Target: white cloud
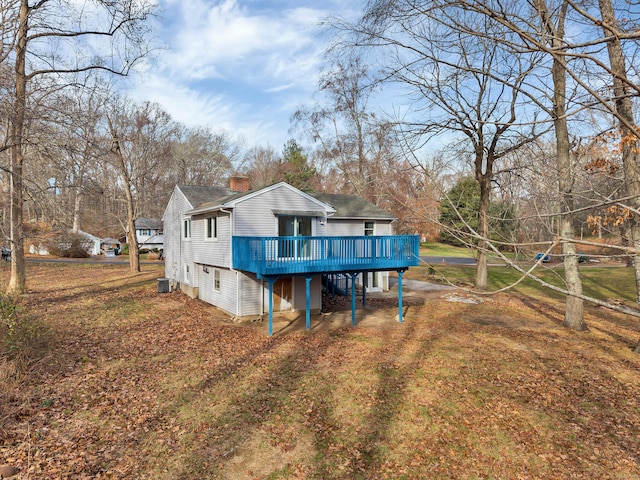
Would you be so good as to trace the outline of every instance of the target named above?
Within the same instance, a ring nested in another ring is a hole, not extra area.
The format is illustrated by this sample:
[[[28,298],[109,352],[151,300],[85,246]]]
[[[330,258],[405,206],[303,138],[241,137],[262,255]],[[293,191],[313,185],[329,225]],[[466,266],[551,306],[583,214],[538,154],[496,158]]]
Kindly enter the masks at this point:
[[[194,2],[184,2],[179,12],[181,18],[176,20],[179,30],[169,42],[172,51],[163,58],[164,67],[178,77],[199,80],[207,78],[230,78],[241,72],[247,72],[247,80],[255,80],[266,75],[290,77],[292,68],[286,68],[287,64],[299,64],[296,57],[301,55],[318,57],[314,41],[314,26],[322,15],[310,9],[294,9],[282,15],[270,16],[257,12],[250,12],[247,8],[240,6],[236,0],[226,0],[212,4],[201,0]]]
[[[144,76],[144,83],[137,88],[137,98],[159,102],[177,121],[192,126],[199,125],[243,135],[250,144],[271,145],[278,149],[288,138],[289,118],[298,106],[310,100],[315,87],[325,45],[319,39],[319,21],[330,14],[331,0],[322,4],[325,9],[307,7],[302,0],[292,0],[288,8],[277,7],[281,2],[257,2],[249,0],[159,0],[167,15],[161,25],[160,34],[168,49],[161,52]]]
[[[293,84],[288,84],[284,85],[280,85],[270,88],[268,88],[264,91],[267,93],[276,93],[287,90],[293,87]]]
[[[155,74],[149,74],[145,76],[144,87],[136,90],[133,94],[136,99],[141,102],[146,100],[158,103],[177,121],[189,127],[207,127],[214,131],[223,130],[237,138],[245,140],[251,145],[271,145],[277,147],[285,142],[287,135],[289,113],[285,112],[283,116],[279,116],[277,109],[260,106],[231,97],[224,92],[198,90],[168,81],[164,78]]]

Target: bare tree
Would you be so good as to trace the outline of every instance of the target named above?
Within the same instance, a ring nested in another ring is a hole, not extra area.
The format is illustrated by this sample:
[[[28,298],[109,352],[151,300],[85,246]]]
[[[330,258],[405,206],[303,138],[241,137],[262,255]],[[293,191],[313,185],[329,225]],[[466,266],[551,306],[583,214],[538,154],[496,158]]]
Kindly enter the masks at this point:
[[[480,196],[478,232],[468,232],[478,250],[478,263],[475,287],[485,289],[487,284],[487,246],[484,239],[489,238],[488,215],[495,164],[502,157],[534,140],[545,129],[526,114],[522,98],[523,84],[537,62],[536,54],[513,56],[495,39],[512,35],[510,31],[480,14],[459,8],[454,3],[376,0],[369,3],[361,22],[348,27],[354,34],[354,44],[381,51],[376,54],[382,63],[381,81],[401,89],[411,99],[411,105],[398,121],[405,135],[412,138],[408,143],[424,148],[430,140],[459,135],[467,140],[473,159],[474,175],[480,186]],[[488,30],[489,34],[479,37],[468,32]]]
[[[337,191],[354,193],[378,205],[383,204],[387,195],[385,186],[388,182],[384,173],[387,165],[394,164],[397,159],[395,149],[394,128],[393,124],[377,115],[370,106],[374,89],[368,67],[357,56],[346,61],[337,59],[319,79],[318,92],[326,97],[326,104],[322,101],[315,105],[298,109],[292,117],[294,127],[302,129],[311,141],[318,146],[314,155],[317,170],[332,180],[319,188],[328,191]]]
[[[560,225],[559,230],[562,240],[562,251],[565,270],[565,279],[570,295],[566,297],[564,325],[575,330],[587,330],[584,320],[584,303],[580,296],[582,292],[582,286],[579,274],[575,243],[572,241],[575,237],[573,218],[572,212],[574,207],[573,196],[573,169],[571,164],[569,134],[567,119],[566,96],[567,73],[565,68],[566,56],[564,49],[565,25],[568,3],[563,2],[554,18],[544,2],[537,1],[537,7],[539,14],[541,37],[551,46],[553,62],[552,68],[553,90],[553,118],[555,131],[559,189],[562,196],[562,214],[559,219]]]
[[[167,191],[173,191],[176,182],[189,185],[222,185],[225,178],[229,175],[241,158],[241,144],[224,131],[212,132],[205,128],[192,128],[180,127],[172,144],[171,154],[174,164],[168,166],[167,172],[171,172],[167,180],[170,184]]]
[[[640,213],[640,129],[637,125],[633,110],[632,96],[639,95],[637,88],[633,88],[627,74],[627,66],[621,39],[625,37],[626,32],[620,28],[611,0],[598,0],[602,20],[601,24],[607,47],[613,86],[613,99],[617,116],[620,122],[622,161],[625,178],[626,194],[634,214],[630,217],[629,228],[634,254],[634,266],[637,302],[640,303],[640,221],[638,217]],[[640,354],[640,341],[636,344],[635,352]]]
[[[3,56],[14,64],[14,77],[13,100],[7,144],[11,152],[10,172],[11,178],[11,229],[10,236],[12,248],[11,276],[8,287],[9,292],[21,292],[25,290],[26,278],[24,255],[23,214],[25,152],[23,148],[27,141],[25,125],[29,117],[29,103],[30,87],[37,77],[48,77],[52,86],[60,88],[75,82],[79,75],[97,69],[117,75],[125,75],[147,52],[145,37],[147,31],[145,23],[153,9],[152,3],[145,0],[94,0],[80,5],[64,0],[16,0],[7,7],[8,14],[3,20],[3,31],[8,33],[3,39]],[[85,13],[88,7],[93,9],[91,16]],[[11,46],[12,52],[5,48]]]
[[[155,177],[155,172],[161,167],[175,137],[177,126],[166,112],[157,105],[146,102],[140,106],[128,101],[115,98],[110,105],[107,120],[115,169],[118,173],[126,201],[127,215],[125,227],[129,248],[130,265],[132,272],[140,272],[139,253],[135,225],[135,221],[138,216],[140,202],[142,197],[150,194],[146,192],[150,179]]]
[[[534,114],[538,110],[548,115],[543,124],[552,119],[557,141],[556,160],[560,174],[558,183],[564,202],[561,230],[565,263],[565,277],[568,292],[565,325],[578,329],[584,329],[580,279],[575,252],[572,211],[572,174],[567,119],[571,112],[567,110],[566,73],[564,26],[567,2],[560,2],[560,8],[547,7],[545,3],[536,0],[531,3],[482,2],[472,0],[404,1],[372,0],[368,5],[362,21],[356,24],[339,23],[338,27],[347,32],[347,46],[358,49],[360,45],[379,47],[383,53],[380,57],[386,68],[386,78],[399,81],[413,90],[415,99],[427,99],[426,106],[419,110],[429,122],[414,121],[412,130],[427,138],[439,135],[454,126],[470,139],[475,152],[474,170],[479,181],[484,182],[486,199],[492,179],[496,153],[502,151],[511,152],[535,138],[535,134],[523,140],[525,130],[515,128],[515,123],[535,125],[539,121]],[[484,221],[478,231],[470,230],[471,235],[483,248],[495,248],[489,244]],[[434,121],[442,109],[449,115],[444,122]],[[552,86],[546,85],[544,70],[552,73]],[[518,134],[503,145],[507,131],[514,131]],[[515,69],[502,71],[503,65],[516,65]],[[463,111],[462,121],[456,115],[456,111]],[[476,284],[484,286],[480,274]],[[450,105],[448,110],[441,105]]]
[[[284,168],[282,160],[279,154],[272,147],[252,147],[245,155],[244,162],[244,172],[249,178],[251,188],[259,189],[273,184],[280,180],[284,180]]]
[[[57,215],[64,219],[63,223],[76,234],[82,229],[83,204],[86,194],[96,187],[97,167],[106,157],[102,144],[103,138],[100,126],[108,93],[108,86],[98,79],[80,87],[71,87],[60,91],[58,95],[50,95],[51,106],[49,109],[48,122],[51,126],[49,139],[42,142],[46,146],[49,168],[44,168],[48,178],[55,178],[55,187],[64,193],[64,203],[56,206],[60,211]]]

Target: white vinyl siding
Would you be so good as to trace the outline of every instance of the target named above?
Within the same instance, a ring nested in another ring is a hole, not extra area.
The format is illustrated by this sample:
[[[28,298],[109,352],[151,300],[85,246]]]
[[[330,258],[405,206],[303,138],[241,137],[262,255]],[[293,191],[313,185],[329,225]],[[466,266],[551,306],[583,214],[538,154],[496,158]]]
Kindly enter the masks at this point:
[[[306,281],[304,277],[294,277],[293,290],[293,304],[292,306],[294,310],[306,310]],[[322,293],[321,276],[316,276],[312,278],[310,286],[310,309],[320,309],[322,305]]]
[[[373,229],[375,235],[380,236],[393,234],[390,221],[379,220],[377,221],[367,221],[365,222],[361,219],[333,219],[329,218],[328,225],[328,231],[327,235],[332,236],[361,236],[365,234],[364,224],[371,222],[374,224]]]
[[[240,273],[226,269],[219,269],[209,265],[197,265],[199,273],[199,290],[198,295],[200,299],[221,309],[232,315],[238,315],[237,308],[237,277]],[[218,272],[220,284],[220,289],[216,291],[215,286],[216,271]]]
[[[223,213],[216,217],[217,239],[213,240],[207,239],[207,222],[210,215],[206,217],[202,216],[193,218],[192,223],[192,233],[193,239],[191,247],[193,252],[193,258],[195,262],[208,265],[224,268],[231,268],[231,239],[230,230],[231,220],[228,214]],[[195,239],[203,239],[198,241]]]
[[[163,216],[164,228],[164,239],[165,277],[174,280],[178,282],[182,282],[184,269],[183,265],[188,264],[192,265],[192,257],[190,248],[185,248],[185,244],[190,244],[183,239],[184,217],[184,213],[193,207],[177,187],[171,197]]]
[[[262,300],[268,295],[263,292],[263,282],[257,279],[254,274],[239,272],[226,269],[219,269],[206,265],[198,265],[199,273],[199,298],[221,309],[234,316],[258,316],[264,313],[262,309]],[[220,291],[215,290],[215,271],[219,271],[220,285]]]
[[[272,212],[275,210],[291,212],[299,211],[306,212],[323,210],[320,204],[286,187],[281,186],[236,204],[234,211],[234,235],[243,236],[278,236],[276,215]],[[318,229],[319,223],[313,217],[312,230],[315,235],[321,235],[320,231],[325,229]]]
[[[255,274],[249,273],[239,273],[240,288],[239,295],[240,316],[257,316],[268,312],[268,310],[263,310],[262,304],[263,298],[268,301],[268,285],[265,292],[263,287],[263,281],[256,278]],[[266,281],[264,284],[266,286]]]

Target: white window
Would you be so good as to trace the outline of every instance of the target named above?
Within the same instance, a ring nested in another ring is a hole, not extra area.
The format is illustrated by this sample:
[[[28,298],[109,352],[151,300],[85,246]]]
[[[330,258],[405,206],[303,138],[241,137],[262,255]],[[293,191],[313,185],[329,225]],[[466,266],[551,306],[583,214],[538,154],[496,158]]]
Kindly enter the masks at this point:
[[[183,279],[186,284],[190,284],[190,266],[185,264],[184,267],[184,279]]]
[[[367,236],[373,236],[374,234],[374,222],[364,222],[364,235]]]
[[[206,218],[206,222],[205,237],[206,240],[213,240],[217,239],[217,217],[210,217]]]
[[[191,237],[191,221],[187,219],[186,218],[183,222],[183,238],[186,239],[190,239]]]
[[[221,273],[219,269],[214,269],[213,289],[217,292],[220,292],[221,280]]]

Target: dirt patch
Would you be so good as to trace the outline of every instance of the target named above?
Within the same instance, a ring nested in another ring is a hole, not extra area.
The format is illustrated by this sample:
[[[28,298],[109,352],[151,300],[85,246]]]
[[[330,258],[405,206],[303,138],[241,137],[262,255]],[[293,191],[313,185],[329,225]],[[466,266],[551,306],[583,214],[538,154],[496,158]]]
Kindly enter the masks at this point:
[[[390,292],[377,292],[366,295],[366,307],[363,308],[362,297],[358,297],[356,301],[355,324],[360,328],[379,328],[383,329],[392,328],[398,323],[398,301],[397,294]],[[328,331],[353,326],[354,322],[351,309],[351,299],[347,296],[338,296],[324,295],[322,313],[310,315],[310,331]],[[280,312],[273,315],[273,329],[274,335],[290,332],[306,331],[306,312]],[[416,312],[416,308],[423,306],[429,295],[436,299],[438,294],[432,293],[427,294],[423,293],[403,295],[403,320],[407,320]],[[253,328],[267,331],[268,316],[266,315],[261,319],[253,319],[242,323]]]

